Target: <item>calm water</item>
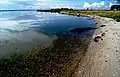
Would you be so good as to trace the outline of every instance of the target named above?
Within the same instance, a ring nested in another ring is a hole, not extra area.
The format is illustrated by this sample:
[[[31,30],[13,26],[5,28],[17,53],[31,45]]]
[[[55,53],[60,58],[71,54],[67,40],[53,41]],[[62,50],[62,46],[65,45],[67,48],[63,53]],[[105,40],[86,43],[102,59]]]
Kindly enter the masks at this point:
[[[29,50],[36,47],[36,46],[40,45],[44,45],[52,43],[52,42],[56,37],[56,33],[58,33],[68,31],[71,29],[76,28],[93,27],[95,27],[94,21],[95,23],[95,21],[89,18],[82,18],[75,16],[61,15],[56,13],[52,13],[36,12],[35,11],[31,12],[24,12],[26,11],[20,12],[20,11],[18,12],[0,12],[0,55],[5,55],[10,53],[11,52],[16,52]]]

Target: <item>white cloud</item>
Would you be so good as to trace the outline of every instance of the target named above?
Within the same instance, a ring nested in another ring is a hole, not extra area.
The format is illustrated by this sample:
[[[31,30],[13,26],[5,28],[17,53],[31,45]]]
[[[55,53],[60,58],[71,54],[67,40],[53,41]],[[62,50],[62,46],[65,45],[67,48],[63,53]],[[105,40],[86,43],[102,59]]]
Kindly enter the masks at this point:
[[[111,7],[113,5],[110,1],[109,7]]]
[[[83,5],[84,10],[85,9],[89,8],[94,9],[99,9],[104,7],[105,6],[105,2],[103,1],[99,3],[97,2],[91,3],[91,4],[87,2],[86,1]]]
[[[58,8],[67,8],[80,9],[82,5],[81,3],[75,2],[74,3],[69,1],[62,1],[58,0],[60,1],[56,0],[57,1],[50,0],[46,0],[48,1],[44,0],[46,1],[38,0],[38,1],[35,5],[34,4],[35,8],[41,9],[45,9]]]
[[[0,9],[43,9],[58,8],[63,8],[61,7],[67,8],[80,9],[85,8],[83,9],[91,8],[95,9],[93,8],[97,9],[101,8],[106,7],[105,2],[104,1],[100,2],[96,2],[92,3],[85,2],[84,5],[82,2],[77,2],[66,0],[62,1],[64,0],[0,0]],[[106,5],[109,7],[108,5],[110,5],[113,3]],[[83,4],[83,8],[82,5],[82,3]]]
[[[11,1],[10,3],[11,0],[0,0],[0,4],[11,4]]]
[[[90,8],[90,4],[87,2],[85,2],[83,6],[83,8],[86,8],[84,9],[89,8]]]

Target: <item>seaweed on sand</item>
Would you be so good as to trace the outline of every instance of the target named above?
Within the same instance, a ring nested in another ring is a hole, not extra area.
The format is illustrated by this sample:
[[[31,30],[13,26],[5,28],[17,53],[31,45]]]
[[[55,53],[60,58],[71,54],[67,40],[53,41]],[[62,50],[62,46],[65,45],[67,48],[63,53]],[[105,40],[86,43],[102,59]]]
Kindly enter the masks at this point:
[[[66,77],[70,76],[72,72],[74,72],[75,69],[77,65],[83,56],[86,51],[88,45],[90,41],[90,39],[81,37],[82,36],[73,37],[68,36],[64,37],[60,37],[52,43],[54,44],[48,47],[40,48],[39,49],[26,52],[22,53],[17,53],[7,57],[4,57],[0,58],[0,76],[3,77]]]

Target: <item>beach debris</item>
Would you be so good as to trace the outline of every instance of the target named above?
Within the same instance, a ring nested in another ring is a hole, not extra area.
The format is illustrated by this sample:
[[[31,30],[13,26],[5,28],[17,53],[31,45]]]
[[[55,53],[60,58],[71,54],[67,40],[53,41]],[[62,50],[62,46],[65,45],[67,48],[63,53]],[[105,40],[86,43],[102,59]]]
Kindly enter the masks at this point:
[[[108,57],[109,57],[109,55],[105,55]]]
[[[99,38],[97,37],[95,37],[94,40],[94,42],[99,42]]]
[[[86,15],[89,17],[91,15]]]
[[[94,17],[91,18],[94,19]]]
[[[101,33],[103,34],[95,35],[93,38],[95,43],[96,42],[100,42],[98,41],[103,40],[103,38],[101,37],[105,36],[105,33]]]
[[[80,16],[80,13],[78,13],[77,16]]]
[[[101,36],[105,36],[105,33],[102,33]]]
[[[95,42],[99,42],[100,39],[103,40],[101,36],[96,36],[94,39]]]
[[[115,33],[112,34],[115,35]]]
[[[115,74],[112,75],[115,76]]]
[[[120,37],[120,35],[117,36]]]
[[[107,62],[106,60],[105,62]]]
[[[115,51],[118,52],[118,50]]]
[[[104,31],[107,32],[108,32],[108,30]]]
[[[105,27],[107,25],[102,25],[99,27]]]
[[[97,24],[98,24],[98,22],[94,23]]]

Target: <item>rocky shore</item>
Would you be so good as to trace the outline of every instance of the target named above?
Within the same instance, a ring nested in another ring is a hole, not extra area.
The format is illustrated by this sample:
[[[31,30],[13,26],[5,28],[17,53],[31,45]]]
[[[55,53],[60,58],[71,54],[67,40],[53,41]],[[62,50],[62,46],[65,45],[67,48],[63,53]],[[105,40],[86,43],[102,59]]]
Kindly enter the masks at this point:
[[[120,75],[120,46],[120,22],[116,22],[116,21],[110,18],[101,17],[97,16],[89,16],[95,19],[96,21],[97,27],[100,29],[96,29],[96,30],[93,35],[93,39],[91,41],[90,45],[89,45],[86,53],[84,57],[79,64],[78,68],[77,69],[72,76],[75,77],[119,77]],[[102,39],[103,40],[99,40],[96,42],[94,41],[95,37],[100,36],[100,34]],[[102,35],[103,33],[104,35],[103,37]]]

